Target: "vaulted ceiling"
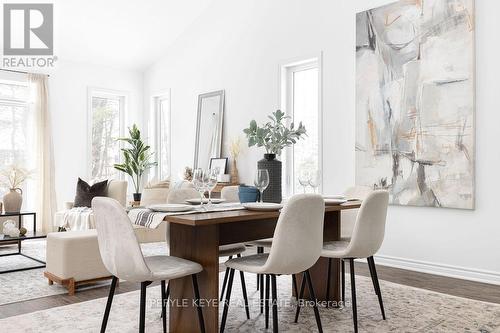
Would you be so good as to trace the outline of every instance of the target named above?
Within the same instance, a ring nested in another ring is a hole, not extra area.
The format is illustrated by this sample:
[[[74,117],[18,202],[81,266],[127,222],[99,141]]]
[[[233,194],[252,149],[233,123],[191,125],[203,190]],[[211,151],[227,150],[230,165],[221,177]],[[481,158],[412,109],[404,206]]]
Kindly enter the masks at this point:
[[[55,53],[61,60],[66,60],[138,70],[143,69],[160,57],[176,39],[208,6],[214,0],[58,0],[54,0],[54,11]]]

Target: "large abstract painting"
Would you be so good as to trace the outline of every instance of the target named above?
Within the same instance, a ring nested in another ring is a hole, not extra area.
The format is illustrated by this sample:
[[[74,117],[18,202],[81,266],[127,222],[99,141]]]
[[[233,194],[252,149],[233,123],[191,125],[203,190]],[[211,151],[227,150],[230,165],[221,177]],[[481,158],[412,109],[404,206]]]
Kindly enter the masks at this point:
[[[392,204],[474,209],[474,159],[475,155],[474,122],[474,0],[402,0],[396,3],[358,13],[356,20],[356,184],[388,189]]]

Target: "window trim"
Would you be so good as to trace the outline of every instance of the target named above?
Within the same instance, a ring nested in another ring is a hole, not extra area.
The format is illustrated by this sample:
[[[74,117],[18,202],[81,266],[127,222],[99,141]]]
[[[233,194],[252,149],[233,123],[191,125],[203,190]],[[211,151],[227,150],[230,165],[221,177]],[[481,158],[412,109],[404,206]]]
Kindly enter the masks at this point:
[[[125,130],[126,116],[128,115],[129,93],[124,91],[95,87],[88,87],[87,96],[87,168],[87,177],[88,181],[92,181],[92,170],[91,166],[92,154],[92,105],[92,97],[100,97],[107,98],[112,97],[120,99],[119,124],[119,131],[122,138],[125,134]],[[124,180],[125,176],[122,172],[118,172],[118,180]],[[124,145],[120,142],[120,149]]]
[[[153,113],[153,118],[155,122],[153,130],[154,130],[154,145],[156,159],[158,163],[157,168],[156,166],[155,176],[158,181],[161,181],[161,167],[162,169],[160,152],[161,154],[160,130],[161,126],[160,105],[161,101],[166,100],[168,101],[168,110],[167,114],[168,118],[168,140],[167,149],[168,169],[169,171],[168,178],[172,178],[171,141],[172,140],[171,133],[172,128],[171,117],[171,92],[169,88],[166,91],[156,94],[151,97]]]
[[[293,121],[293,110],[289,110],[293,107],[293,86],[292,81],[293,77],[293,73],[313,68],[318,68],[318,167],[321,173],[321,182],[319,188],[319,193],[323,193],[324,183],[323,146],[323,51],[310,55],[296,58],[280,63],[279,68],[279,74],[278,83],[279,81],[278,98],[280,108],[286,115],[291,116]],[[293,177],[294,173],[293,157],[294,151],[293,146],[285,149],[284,164],[284,176],[283,189],[286,196],[292,196],[294,189],[294,181]]]

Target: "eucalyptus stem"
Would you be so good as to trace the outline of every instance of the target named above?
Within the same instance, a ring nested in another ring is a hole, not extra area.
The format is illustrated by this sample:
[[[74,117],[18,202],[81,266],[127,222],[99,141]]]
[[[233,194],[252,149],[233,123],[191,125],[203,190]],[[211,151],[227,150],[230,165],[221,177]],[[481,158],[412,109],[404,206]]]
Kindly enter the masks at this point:
[[[305,126],[304,126],[301,121],[296,129],[293,122],[285,125],[283,121],[291,118],[285,115],[281,110],[277,110],[269,117],[271,121],[266,123],[262,126],[258,126],[255,120],[251,120],[249,128],[243,130],[248,139],[248,146],[265,147],[267,154],[271,153],[280,155],[282,150],[286,147],[291,146],[307,135]]]

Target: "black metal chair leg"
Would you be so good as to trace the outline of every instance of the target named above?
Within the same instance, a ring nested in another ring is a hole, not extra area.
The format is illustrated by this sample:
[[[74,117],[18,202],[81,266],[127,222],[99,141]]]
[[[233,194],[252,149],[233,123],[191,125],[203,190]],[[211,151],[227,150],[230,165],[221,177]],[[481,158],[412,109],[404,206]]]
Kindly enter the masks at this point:
[[[351,285],[352,301],[351,299],[352,305],[353,316],[354,328],[354,332],[356,333],[358,332],[357,311],[356,295],[355,282],[355,280],[354,259],[349,259],[350,272],[351,278]]]
[[[278,309],[277,296],[276,275],[271,275],[272,293],[272,303],[273,323],[273,333],[277,333],[278,331]]]
[[[298,290],[296,278],[296,275],[294,274],[292,274],[292,280],[293,290],[295,294],[295,296],[297,299],[299,295]]]
[[[116,286],[118,279],[117,277],[113,276],[108,297],[103,318],[100,332],[103,333],[106,331],[107,322],[108,320],[111,307],[114,294]]]
[[[202,308],[200,302],[200,297],[197,279],[197,275],[192,273],[191,278],[192,276],[192,280],[193,290],[195,299],[195,304],[197,309],[199,324],[200,332],[205,333],[205,328],[203,315]]]
[[[296,311],[295,318],[294,322],[297,323],[298,321],[299,316],[301,307],[301,305],[300,303],[303,298],[305,288],[306,280],[305,273],[304,271],[301,283],[300,291],[297,300],[297,307]]]
[[[375,264],[373,256],[368,258],[369,267],[371,267],[373,284],[377,294],[380,307],[383,319],[384,321],[386,318],[385,313],[380,286],[377,273]]]
[[[378,295],[378,290],[375,282],[374,279],[373,271],[371,263],[369,258],[367,258],[367,261],[370,275],[374,288],[375,293]]]
[[[229,270],[229,268],[226,268],[223,283],[220,297],[220,301],[222,302],[224,295],[225,290],[227,283],[228,276]],[[232,259],[232,256],[229,256],[229,260]]]
[[[165,280],[162,280],[161,283],[161,289],[162,309],[162,321],[163,333],[165,333],[167,332],[166,323],[166,301],[167,303],[166,289]]]
[[[318,329],[319,332],[321,333],[323,332],[322,327],[321,321],[318,308],[317,305],[317,299],[314,290],[312,280],[308,269],[305,273],[305,275],[307,280],[309,292],[312,299],[314,303],[313,308]]]
[[[342,258],[341,260],[341,280],[342,284],[341,288],[341,300],[344,306],[345,304],[345,262]]]
[[[266,274],[265,287],[265,326],[267,330],[269,326],[269,309],[270,299],[269,295],[270,281],[270,276]]]
[[[242,271],[240,271],[240,276],[242,291],[245,304],[245,308],[247,319],[250,319],[249,308],[249,306],[247,294],[245,281],[244,272]]]
[[[228,309],[230,300],[232,287],[235,269],[230,269],[229,277],[226,295],[225,297],[225,301],[223,313],[221,322],[220,327],[220,333],[224,332],[226,322],[227,318]]]
[[[257,274],[257,290],[259,290],[260,286],[261,279],[260,278],[260,274]],[[257,254],[263,253],[264,252],[264,248],[262,247],[257,247]]]
[[[139,329],[139,333],[144,333],[145,331],[145,323],[146,303],[146,290],[147,286],[152,282],[149,281],[144,281],[146,282],[141,282],[140,303],[140,308]]]
[[[262,315],[264,308],[264,275],[262,274],[260,274],[260,288],[259,290],[260,294],[260,312]]]
[[[220,301],[222,301],[224,296],[225,291],[227,283],[229,272],[230,269],[228,268],[226,268],[224,276],[222,288],[220,296]]]
[[[331,280],[331,274],[332,258],[328,258],[327,278],[326,296],[327,302],[327,308],[329,307],[330,299]]]

